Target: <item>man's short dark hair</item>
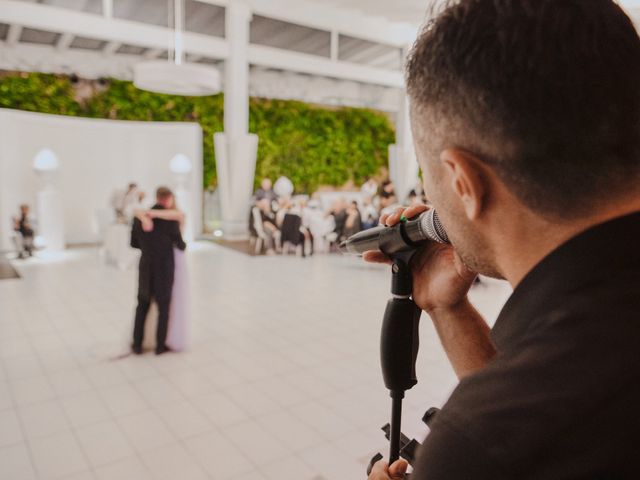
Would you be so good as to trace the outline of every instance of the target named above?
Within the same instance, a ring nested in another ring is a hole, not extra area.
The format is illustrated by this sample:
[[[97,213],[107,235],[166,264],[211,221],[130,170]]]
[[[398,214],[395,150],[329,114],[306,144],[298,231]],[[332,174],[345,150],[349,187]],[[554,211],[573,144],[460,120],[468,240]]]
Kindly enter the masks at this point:
[[[450,3],[424,27],[410,55],[407,66],[407,86],[413,110],[445,144],[437,146],[468,149],[492,167],[516,197],[529,207],[557,218],[569,218],[585,214],[598,203],[636,188],[640,181],[640,39],[631,21],[618,5],[610,0],[461,0]]]
[[[168,198],[173,195],[173,193],[168,187],[162,186],[156,189],[156,199],[159,200],[164,200]]]

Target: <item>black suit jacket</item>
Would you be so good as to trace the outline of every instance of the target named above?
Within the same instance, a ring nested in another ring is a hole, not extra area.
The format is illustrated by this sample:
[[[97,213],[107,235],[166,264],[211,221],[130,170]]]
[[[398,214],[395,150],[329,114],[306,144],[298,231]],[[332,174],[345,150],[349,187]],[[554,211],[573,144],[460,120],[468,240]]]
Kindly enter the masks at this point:
[[[181,235],[179,222],[160,219],[153,219],[154,227],[151,232],[145,232],[142,228],[142,223],[137,217],[134,221],[131,236],[131,247],[141,250],[143,259],[156,263],[163,263],[168,262],[173,263],[173,246],[181,250],[185,250],[186,245]],[[164,209],[158,205],[154,205],[151,209]]]

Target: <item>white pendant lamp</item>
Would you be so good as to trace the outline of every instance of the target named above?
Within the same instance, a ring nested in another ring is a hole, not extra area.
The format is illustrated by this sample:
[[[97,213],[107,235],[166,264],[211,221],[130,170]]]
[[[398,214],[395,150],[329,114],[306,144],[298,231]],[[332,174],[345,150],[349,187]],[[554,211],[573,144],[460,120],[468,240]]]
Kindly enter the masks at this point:
[[[174,61],[152,61],[138,63],[134,68],[134,84],[137,88],[158,93],[192,96],[200,96],[216,94],[221,90],[221,84],[220,73],[216,68],[201,64],[184,62],[183,39],[183,0],[174,0]]]

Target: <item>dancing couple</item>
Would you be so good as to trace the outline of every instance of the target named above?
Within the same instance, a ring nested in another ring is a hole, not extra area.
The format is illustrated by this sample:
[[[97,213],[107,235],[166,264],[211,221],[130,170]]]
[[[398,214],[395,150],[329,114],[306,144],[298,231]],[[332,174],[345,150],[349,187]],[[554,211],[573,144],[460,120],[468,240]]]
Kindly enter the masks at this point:
[[[186,263],[184,252],[186,245],[181,234],[181,226],[184,221],[184,214],[176,208],[174,195],[169,188],[161,187],[156,190],[156,204],[149,210],[136,210],[131,235],[131,246],[142,251],[139,265],[138,304],[136,309],[132,348],[133,353],[140,355],[143,351],[144,326],[153,299],[156,303],[158,311],[155,354],[159,355],[169,351],[183,350],[186,342],[186,324],[187,320]]]

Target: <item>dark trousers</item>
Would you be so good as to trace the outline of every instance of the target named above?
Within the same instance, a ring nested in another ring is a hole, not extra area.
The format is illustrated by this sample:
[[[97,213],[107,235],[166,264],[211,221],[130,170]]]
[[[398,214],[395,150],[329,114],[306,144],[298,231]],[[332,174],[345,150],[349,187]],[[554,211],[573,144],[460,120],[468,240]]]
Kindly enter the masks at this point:
[[[34,236],[34,231],[28,228],[25,228],[18,231],[22,237],[22,251],[18,253],[26,252],[28,255],[32,255],[33,250]]]
[[[136,310],[133,337],[133,348],[142,348],[145,322],[152,300],[156,302],[158,309],[158,317],[156,335],[156,348],[160,349],[165,347],[168,326],[170,305],[174,276],[174,265],[173,258],[160,261],[155,261],[142,257],[140,261],[139,269],[138,304]]]

